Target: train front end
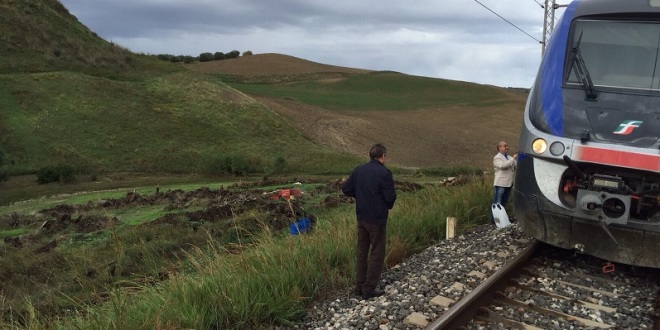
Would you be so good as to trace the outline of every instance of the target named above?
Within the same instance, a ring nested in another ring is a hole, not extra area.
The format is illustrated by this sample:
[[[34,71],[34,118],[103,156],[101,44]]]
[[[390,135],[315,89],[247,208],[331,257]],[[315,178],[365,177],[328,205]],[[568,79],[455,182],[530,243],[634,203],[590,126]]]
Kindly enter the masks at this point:
[[[514,211],[522,229],[531,236],[556,246],[575,249],[606,260],[647,267],[660,268],[660,0],[583,0],[570,3],[558,24],[549,43],[526,105],[519,148],[520,152],[514,187]]]

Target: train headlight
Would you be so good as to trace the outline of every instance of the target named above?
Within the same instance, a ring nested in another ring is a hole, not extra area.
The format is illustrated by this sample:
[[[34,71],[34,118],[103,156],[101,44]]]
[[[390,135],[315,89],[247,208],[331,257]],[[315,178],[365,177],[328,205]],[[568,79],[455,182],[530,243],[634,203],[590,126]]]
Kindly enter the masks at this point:
[[[535,154],[540,154],[544,153],[547,149],[547,142],[543,139],[539,138],[539,139],[534,140],[532,144],[532,149]]]
[[[558,141],[553,143],[550,146],[550,153],[555,156],[558,156],[564,153],[565,149],[565,147],[563,143]]]

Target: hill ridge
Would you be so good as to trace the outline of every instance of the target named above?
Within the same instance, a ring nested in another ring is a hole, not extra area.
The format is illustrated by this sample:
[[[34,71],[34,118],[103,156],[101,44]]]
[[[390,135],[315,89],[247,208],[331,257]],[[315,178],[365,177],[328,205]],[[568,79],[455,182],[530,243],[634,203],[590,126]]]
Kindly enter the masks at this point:
[[[0,0],[0,13],[8,19],[0,21],[0,53],[6,61],[0,64],[0,78],[2,108],[0,112],[0,139],[13,173],[30,173],[43,166],[68,163],[83,171],[114,170],[143,171],[205,171],[218,157],[244,157],[266,172],[276,158],[285,159],[294,169],[327,171],[323,165],[341,171],[353,165],[356,159],[365,159],[368,147],[375,142],[385,143],[390,149],[390,164],[409,167],[470,166],[489,168],[493,143],[507,139],[514,150],[524,107],[524,96],[494,86],[407,75],[390,71],[374,71],[323,64],[279,53],[256,54],[227,60],[188,64],[173,64],[151,56],[136,54],[102,39],[83,25],[56,0]],[[256,100],[280,116],[265,116],[252,104],[244,103],[242,94]],[[276,86],[272,95],[259,94],[253,87]],[[399,109],[404,102],[417,108]],[[489,99],[475,100],[483,94],[493,95]],[[449,98],[438,103],[436,94]],[[30,75],[35,72],[54,72],[50,74]],[[420,90],[409,87],[421,85]]]

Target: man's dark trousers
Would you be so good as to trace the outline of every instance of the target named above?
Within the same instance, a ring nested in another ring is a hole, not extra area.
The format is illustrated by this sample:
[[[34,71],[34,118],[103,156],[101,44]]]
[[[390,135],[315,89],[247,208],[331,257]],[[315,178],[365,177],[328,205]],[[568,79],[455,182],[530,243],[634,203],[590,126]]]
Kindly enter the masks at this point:
[[[372,292],[377,286],[383,267],[385,255],[386,241],[386,224],[372,224],[362,221],[358,221],[357,241],[356,286],[357,291],[363,293]],[[371,247],[371,253],[368,252]]]

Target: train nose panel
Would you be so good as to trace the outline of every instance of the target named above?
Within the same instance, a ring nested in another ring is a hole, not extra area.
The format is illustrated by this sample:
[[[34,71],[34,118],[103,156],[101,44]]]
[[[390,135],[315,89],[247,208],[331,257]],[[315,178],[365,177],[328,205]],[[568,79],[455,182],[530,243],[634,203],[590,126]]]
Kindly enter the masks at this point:
[[[592,107],[586,110],[589,123],[591,127],[590,136],[596,141],[623,144],[643,148],[650,148],[657,144],[659,139],[657,132],[660,131],[660,116],[658,113],[644,112],[635,112],[634,109],[630,110],[621,110]]]
[[[613,223],[618,224],[627,224],[629,217],[629,213],[631,201],[630,196],[614,194],[602,191],[600,192],[580,189],[577,193],[577,206],[576,211],[577,215],[585,218],[603,222],[608,225]]]

